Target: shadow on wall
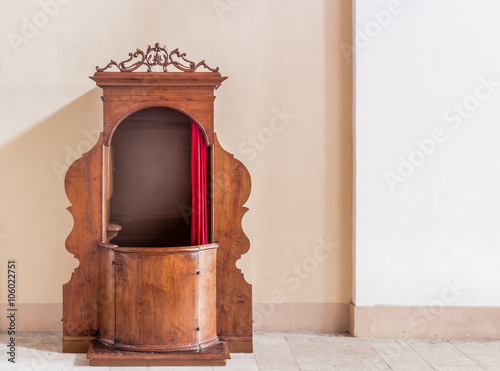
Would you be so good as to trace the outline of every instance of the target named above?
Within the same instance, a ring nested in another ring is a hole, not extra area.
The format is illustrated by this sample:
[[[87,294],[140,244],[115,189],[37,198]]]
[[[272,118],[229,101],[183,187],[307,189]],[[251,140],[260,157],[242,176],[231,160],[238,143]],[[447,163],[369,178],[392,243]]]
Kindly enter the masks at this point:
[[[73,226],[72,215],[65,209],[70,205],[64,190],[64,176],[69,165],[92,147],[97,140],[102,124],[102,106],[100,98],[100,89],[96,88],[83,95],[38,124],[30,130],[0,149],[0,232],[5,238],[1,246],[2,263],[14,258],[17,262],[18,292],[17,303],[60,303],[62,299],[62,285],[68,281],[73,270],[78,266],[78,262],[65,248],[65,241]],[[8,296],[3,292],[2,297]]]
[[[335,254],[337,258],[337,269],[327,279],[337,283],[339,297],[343,298],[342,303],[350,303],[352,296],[352,251],[353,247],[352,230],[353,161],[352,156],[352,96],[353,92],[352,73],[352,63],[341,50],[341,45],[352,45],[352,0],[341,0],[339,1],[325,1],[325,62],[326,80],[325,91],[326,107],[325,118],[326,122],[325,139],[325,174],[336,173],[334,177],[326,177],[325,196],[325,231],[332,231],[332,241],[338,243]]]

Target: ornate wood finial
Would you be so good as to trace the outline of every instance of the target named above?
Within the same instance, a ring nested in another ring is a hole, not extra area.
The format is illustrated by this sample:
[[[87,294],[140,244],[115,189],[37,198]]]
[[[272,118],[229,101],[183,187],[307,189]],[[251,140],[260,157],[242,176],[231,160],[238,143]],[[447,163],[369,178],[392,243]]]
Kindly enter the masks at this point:
[[[131,72],[144,65],[147,66],[147,73],[152,71],[152,66],[163,66],[163,72],[167,72],[167,67],[171,65],[184,72],[194,72],[201,66],[213,72],[218,72],[219,68],[218,67],[214,69],[210,67],[203,61],[196,63],[185,58],[186,53],[180,53],[177,48],[168,54],[166,47],[160,47],[159,43],[155,43],[154,47],[149,46],[145,54],[142,50],[138,49],[133,53],[129,53],[130,58],[119,63],[112,60],[111,59],[109,64],[102,68],[96,67],[97,72],[103,72],[107,69],[116,65],[121,72]],[[142,58],[127,66],[125,64],[130,62],[135,58]],[[174,60],[173,57],[180,58],[181,61]],[[190,65],[186,65],[181,62],[187,62]]]

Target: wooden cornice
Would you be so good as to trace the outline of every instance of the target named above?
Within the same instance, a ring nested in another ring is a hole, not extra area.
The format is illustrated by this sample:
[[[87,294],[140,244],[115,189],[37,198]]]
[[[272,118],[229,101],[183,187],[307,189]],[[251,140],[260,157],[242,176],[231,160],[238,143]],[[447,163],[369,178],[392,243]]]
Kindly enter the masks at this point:
[[[164,72],[96,72],[91,78],[100,88],[109,87],[128,87],[150,89],[165,87],[208,88],[217,89],[227,77],[223,77],[217,72],[198,72],[194,73],[174,72],[162,73]]]

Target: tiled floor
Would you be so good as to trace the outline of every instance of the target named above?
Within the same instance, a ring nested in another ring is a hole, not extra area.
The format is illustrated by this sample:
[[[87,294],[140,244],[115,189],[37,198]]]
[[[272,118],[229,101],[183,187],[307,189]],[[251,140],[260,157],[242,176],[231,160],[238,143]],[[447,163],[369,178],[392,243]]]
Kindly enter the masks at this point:
[[[256,332],[253,354],[234,354],[225,367],[91,367],[83,354],[61,354],[61,332],[25,332],[17,334],[16,365],[7,362],[6,344],[0,354],[0,370],[34,371],[100,370],[127,371],[159,370],[186,371],[195,370],[199,371],[236,370],[241,371],[274,370],[292,371],[297,370],[308,371],[331,370],[398,370],[405,371],[448,370],[452,371],[465,370],[500,370],[500,341],[484,341],[409,339],[361,339],[339,334]],[[7,344],[7,335],[0,332],[0,343]]]

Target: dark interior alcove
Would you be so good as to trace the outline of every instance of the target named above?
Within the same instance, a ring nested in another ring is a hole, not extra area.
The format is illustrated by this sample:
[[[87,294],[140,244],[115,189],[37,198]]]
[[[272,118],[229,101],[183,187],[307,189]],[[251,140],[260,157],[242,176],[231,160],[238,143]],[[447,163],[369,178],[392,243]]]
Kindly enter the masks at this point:
[[[121,231],[111,242],[123,247],[186,246],[190,244],[190,225],[189,212],[191,204],[191,121],[189,117],[174,109],[163,107],[156,107],[140,110],[127,117],[118,126],[112,138],[111,144],[113,169],[113,191],[110,203],[110,221],[121,226]]]

